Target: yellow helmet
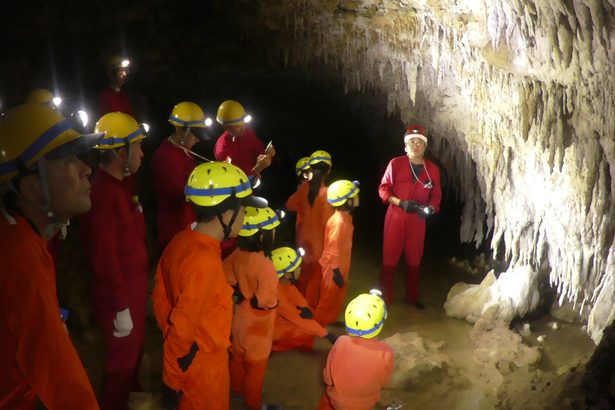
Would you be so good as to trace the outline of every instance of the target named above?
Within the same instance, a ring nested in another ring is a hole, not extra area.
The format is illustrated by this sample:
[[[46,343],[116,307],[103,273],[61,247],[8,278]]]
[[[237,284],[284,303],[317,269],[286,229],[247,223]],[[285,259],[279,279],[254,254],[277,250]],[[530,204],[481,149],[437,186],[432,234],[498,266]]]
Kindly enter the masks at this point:
[[[268,207],[262,209],[251,207],[245,207],[245,216],[243,225],[239,233],[239,236],[246,237],[252,236],[262,229],[265,230],[272,230],[280,225],[280,218],[275,211]]]
[[[342,206],[348,199],[356,197],[360,193],[359,185],[360,185],[358,181],[340,180],[336,181],[329,186],[327,190],[327,200],[332,206],[337,207]]]
[[[56,110],[44,104],[25,103],[10,110],[0,117],[0,183],[8,182],[22,171],[29,168],[42,158],[56,159],[83,153],[90,149],[100,138],[101,134],[82,135],[75,130],[71,121],[66,119]]]
[[[247,114],[243,106],[239,102],[232,100],[226,100],[219,106],[216,119],[219,124],[223,126],[244,125],[246,122],[246,118]]]
[[[112,112],[105,115],[99,119],[95,126],[95,132],[104,132],[105,136],[95,148],[101,150],[114,149],[144,139],[145,135],[143,130],[132,116],[121,112]]]
[[[206,118],[204,112],[196,103],[185,101],[175,105],[169,117],[168,121],[175,126],[186,127],[197,127],[202,128],[206,126]]]
[[[349,335],[358,336],[367,339],[376,337],[380,332],[387,315],[386,305],[384,301],[381,297],[381,292],[377,290],[371,290],[369,294],[362,294],[358,296],[349,303],[346,308],[345,315],[346,331]]]
[[[298,160],[295,167],[296,174],[299,176],[303,172],[307,171],[309,169],[309,165],[310,157],[303,157]]]
[[[189,177],[185,190],[186,200],[200,206],[207,207],[216,206],[232,196],[241,199],[243,205],[258,208],[263,208],[267,206],[267,201],[263,198],[253,196],[252,186],[246,174],[239,168],[229,163],[212,161],[198,165],[192,172]]]
[[[297,251],[289,247],[282,247],[275,249],[271,252],[271,256],[270,258],[276,270],[279,279],[283,276],[288,272],[293,272],[299,267],[302,262],[302,250]]]
[[[130,61],[126,58],[122,56],[116,55],[111,57],[107,60],[106,65],[107,70],[114,70],[123,69],[128,70],[130,63]]]
[[[332,159],[331,155],[327,152],[323,150],[318,150],[314,152],[310,155],[309,161],[309,165],[311,166],[318,163],[323,162],[330,166],[331,168],[332,164]]]
[[[28,94],[26,102],[29,103],[34,103],[45,104],[49,105],[53,104],[54,95],[49,90],[42,88],[37,89],[33,90]]]

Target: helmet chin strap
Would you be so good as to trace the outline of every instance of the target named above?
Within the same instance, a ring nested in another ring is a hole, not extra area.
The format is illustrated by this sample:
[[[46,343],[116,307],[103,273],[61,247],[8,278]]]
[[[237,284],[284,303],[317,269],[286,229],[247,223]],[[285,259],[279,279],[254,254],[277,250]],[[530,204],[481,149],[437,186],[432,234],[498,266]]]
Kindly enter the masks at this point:
[[[241,205],[237,205],[233,211],[233,214],[228,224],[224,224],[222,216],[222,214],[217,214],[218,219],[223,228],[224,236],[223,240],[226,240],[230,238],[232,227],[239,213],[239,212]]]
[[[48,220],[46,224],[43,232],[46,237],[52,237],[56,232],[60,232],[61,237],[63,240],[66,236],[69,221],[60,221],[51,208],[49,181],[44,157],[37,161],[38,173],[46,203],[43,205],[38,204],[23,196],[12,182],[7,186],[23,201],[45,213]]]

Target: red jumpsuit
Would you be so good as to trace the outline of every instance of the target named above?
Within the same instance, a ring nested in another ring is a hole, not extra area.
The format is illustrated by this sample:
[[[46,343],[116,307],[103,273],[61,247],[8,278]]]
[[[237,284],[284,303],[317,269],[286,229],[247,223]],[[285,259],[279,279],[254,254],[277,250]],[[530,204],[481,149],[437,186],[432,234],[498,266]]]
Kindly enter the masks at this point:
[[[354,228],[351,214],[346,211],[336,210],[334,214],[330,217],[325,229],[325,239],[324,248],[320,262],[322,269],[322,278],[320,286],[320,293],[317,305],[314,311],[314,319],[324,326],[335,322],[343,306],[348,284],[348,278],[351,262],[352,240]],[[339,268],[345,283],[341,288],[336,285],[333,280],[333,269]]]
[[[145,334],[145,315],[147,299],[148,259],[145,242],[145,221],[140,205],[132,198],[131,184],[114,178],[100,167],[94,176],[91,186],[92,209],[80,218],[80,231],[86,257],[93,273],[92,284],[92,305],[97,322],[103,333],[106,350],[105,373],[102,393],[101,408],[120,409],[126,408],[130,391],[140,391],[139,372]],[[116,313],[128,307],[134,327],[128,336],[120,338],[113,336]]]
[[[302,271],[296,287],[303,293],[310,307],[315,307],[318,300],[322,276],[319,261],[323,253],[325,225],[334,212],[334,208],[327,202],[327,187],[322,185],[311,207],[308,200],[309,183],[304,183],[298,187],[297,191],[287,200],[285,206],[289,211],[296,212],[298,224],[296,233],[298,246],[302,247],[306,252],[301,267]]]
[[[420,217],[416,212],[408,213],[396,205],[389,204],[384,222],[383,261],[381,275],[381,284],[386,303],[393,303],[394,274],[402,252],[405,253],[407,278],[406,286],[408,302],[413,303],[418,301],[420,264],[424,249],[425,227],[425,219]],[[425,158],[424,163],[429,175],[422,169],[417,175],[420,181],[414,179],[407,156],[399,156],[390,161],[382,178],[379,188],[379,196],[385,204],[392,195],[402,200],[412,200],[421,205],[434,207],[435,212],[439,211],[441,196],[440,172],[437,166]],[[423,186],[428,182],[430,177],[432,182],[432,188]]]
[[[166,139],[155,152],[152,158],[152,180],[155,190],[158,209],[157,224],[159,249],[164,249],[173,236],[195,221],[195,216],[191,203],[187,202],[184,191],[188,178],[195,166],[194,159],[180,147]]]
[[[228,350],[230,339],[232,315],[232,289],[226,281],[221,261],[220,242],[204,234],[192,230],[188,227],[174,237],[165,249],[158,265],[152,297],[154,314],[164,336],[163,355],[163,382],[174,390],[183,392],[179,406],[179,410],[194,409],[228,410],[230,405],[229,400],[229,373]],[[188,354],[194,341],[200,347],[186,372],[182,371],[177,361]]]
[[[134,114],[128,93],[123,88],[118,92],[110,87],[106,87],[100,92],[101,116],[107,113],[119,111],[130,115],[135,118],[136,118]]]
[[[238,305],[233,318],[231,351],[232,359],[230,364],[231,386],[234,393],[243,397],[246,405],[251,409],[261,409],[262,392],[267,364],[271,349],[273,328],[276,314],[277,298],[277,274],[272,262],[261,252],[252,252],[236,249],[223,263],[227,281],[233,286],[238,285],[244,300]],[[249,301],[254,295],[257,300],[259,309],[253,308]]]
[[[38,398],[47,409],[99,409],[88,377],[60,317],[56,291],[55,270],[52,258],[46,249],[47,244],[22,216],[9,216],[3,207],[0,216],[0,302],[0,409],[34,409]]]
[[[265,148],[262,142],[256,135],[252,129],[246,127],[242,136],[234,139],[227,130],[218,139],[214,148],[214,156],[217,161],[225,161],[231,157],[231,163],[244,171],[247,175],[251,175],[255,174],[252,170],[256,164],[256,160],[258,156],[264,153]]]
[[[279,352],[297,348],[301,350],[308,351],[313,349],[314,337],[324,337],[327,333],[326,329],[313,319],[301,318],[300,311],[297,307],[304,307],[308,306],[305,299],[293,284],[280,282],[278,285],[278,292],[279,304],[277,311],[273,333],[273,340],[272,351]]]
[[[368,410],[373,409],[380,397],[381,388],[390,382],[393,370],[394,353],[388,344],[374,339],[364,339],[360,337],[340,336],[329,353],[323,375],[326,388],[318,408],[320,410],[332,409],[339,410]]]

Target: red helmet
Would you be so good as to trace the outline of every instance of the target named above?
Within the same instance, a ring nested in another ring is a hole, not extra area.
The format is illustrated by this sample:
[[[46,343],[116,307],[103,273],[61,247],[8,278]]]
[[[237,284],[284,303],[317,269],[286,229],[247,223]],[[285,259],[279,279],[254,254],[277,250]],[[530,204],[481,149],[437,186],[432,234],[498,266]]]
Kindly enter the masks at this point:
[[[425,127],[419,124],[412,124],[406,128],[404,135],[404,143],[407,143],[409,139],[413,136],[420,139],[426,143],[427,143],[427,131]]]

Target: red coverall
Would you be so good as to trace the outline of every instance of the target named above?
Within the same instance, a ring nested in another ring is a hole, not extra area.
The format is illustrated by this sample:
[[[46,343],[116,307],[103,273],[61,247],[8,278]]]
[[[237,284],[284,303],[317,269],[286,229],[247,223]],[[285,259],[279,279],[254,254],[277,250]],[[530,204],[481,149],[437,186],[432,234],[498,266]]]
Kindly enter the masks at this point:
[[[327,333],[326,329],[312,319],[302,318],[296,306],[303,307],[308,306],[307,302],[295,286],[289,283],[278,282],[278,291],[279,304],[277,311],[273,333],[273,340],[272,351],[279,352],[297,348],[301,350],[308,351],[313,349],[314,337],[324,337]]]
[[[393,303],[394,274],[402,252],[405,254],[407,278],[406,286],[408,302],[413,303],[418,301],[420,264],[424,249],[425,227],[425,219],[420,217],[417,212],[409,213],[397,206],[389,204],[384,223],[383,258],[381,277],[381,284],[386,303]],[[437,166],[425,158],[424,164],[431,179],[433,187],[427,189],[424,185],[429,179],[423,168],[418,174],[419,182],[414,179],[407,155],[394,158],[390,161],[382,178],[379,188],[379,196],[385,204],[392,195],[402,200],[412,200],[421,205],[433,207],[436,213],[439,211],[441,196],[440,172]]]
[[[56,292],[55,270],[52,258],[46,249],[47,244],[34,230],[29,222],[21,216],[9,216],[3,207],[0,221],[0,307],[0,409],[34,409],[38,397],[47,409],[99,409],[88,377],[66,330],[61,322]]]
[[[324,248],[320,262],[322,269],[322,278],[320,286],[320,293],[317,305],[314,311],[314,319],[319,322],[322,326],[326,326],[336,321],[339,314],[342,309],[348,285],[348,278],[351,262],[352,240],[354,228],[351,214],[346,211],[336,210],[334,214],[330,217],[325,229],[325,239]],[[344,285],[340,288],[333,281],[333,269],[339,268],[344,280]]]
[[[365,339],[360,337],[340,336],[330,350],[323,373],[326,388],[318,408],[320,410],[334,409],[339,410],[368,410],[373,409],[380,397],[381,388],[390,382],[393,370],[394,354],[389,345],[375,339]]]
[[[106,87],[100,92],[101,116],[107,113],[119,111],[130,115],[135,118],[136,118],[134,114],[128,93],[123,88],[118,92],[110,87]]]
[[[166,385],[175,390],[183,393],[180,401],[179,410],[194,409],[229,410],[229,399],[229,371],[228,348],[230,344],[231,325],[233,312],[232,289],[226,282],[221,261],[220,242],[204,234],[192,230],[188,227],[176,235],[164,250],[157,269],[152,297],[154,314],[164,336],[163,357],[163,380]],[[177,361],[188,354],[194,341],[198,344],[199,349],[186,372],[182,371]]]
[[[261,252],[252,252],[236,249],[223,263],[227,281],[233,286],[238,285],[244,300],[238,305],[233,318],[231,352],[232,358],[230,363],[231,387],[234,393],[243,397],[246,405],[251,409],[261,409],[262,392],[267,364],[271,349],[273,328],[276,314],[277,298],[277,274],[272,262]],[[253,308],[249,301],[254,295],[257,300],[259,309]]]
[[[214,156],[217,161],[226,161],[230,156],[232,164],[240,168],[248,175],[253,175],[252,169],[256,164],[256,160],[258,156],[264,153],[265,148],[263,144],[252,129],[246,127],[242,136],[234,139],[227,130],[218,139],[214,148]]]
[[[126,409],[130,391],[140,391],[139,372],[145,334],[145,315],[147,299],[148,259],[145,242],[145,221],[140,205],[132,198],[131,184],[114,178],[100,167],[94,176],[91,186],[92,209],[87,213],[80,217],[80,231],[86,257],[93,273],[92,288],[92,305],[97,322],[103,333],[106,350],[105,373],[102,394],[101,407],[109,409]],[[113,336],[116,313],[128,307],[134,327],[128,336],[120,338]]]
[[[301,267],[302,271],[297,283],[297,287],[305,297],[310,307],[315,307],[318,301],[322,276],[319,261],[323,253],[325,225],[334,212],[334,208],[327,202],[327,186],[322,185],[312,207],[308,202],[309,183],[303,183],[297,190],[286,202],[285,207],[290,211],[297,213],[297,221],[301,223],[296,229],[297,244],[306,251]]]
[[[195,215],[191,203],[187,202],[184,191],[188,178],[195,166],[194,159],[180,147],[166,139],[155,152],[152,158],[152,179],[156,195],[158,210],[157,220],[158,238],[158,245],[161,250],[166,246],[173,236],[195,221]]]

